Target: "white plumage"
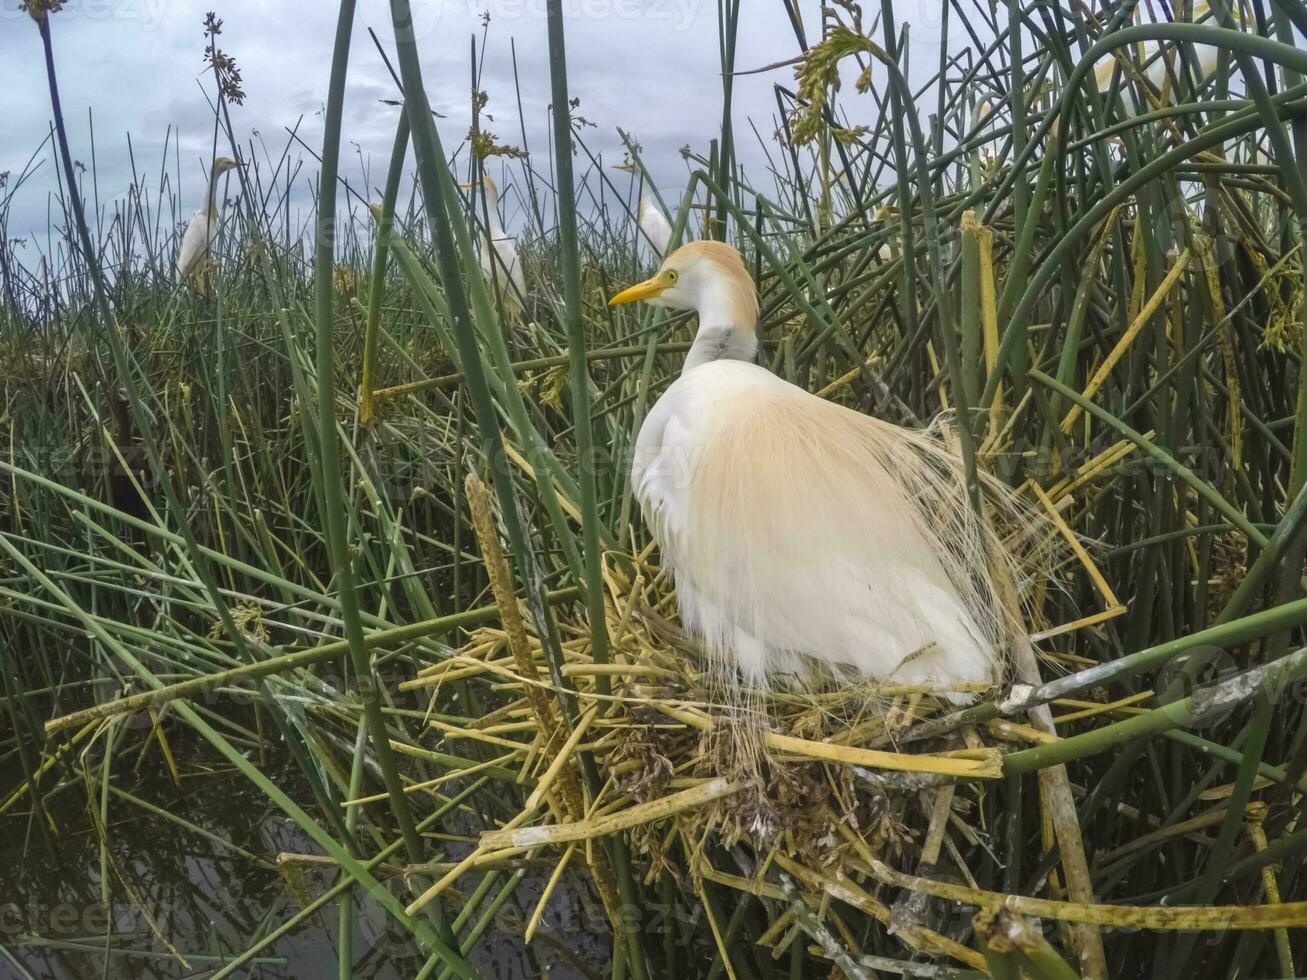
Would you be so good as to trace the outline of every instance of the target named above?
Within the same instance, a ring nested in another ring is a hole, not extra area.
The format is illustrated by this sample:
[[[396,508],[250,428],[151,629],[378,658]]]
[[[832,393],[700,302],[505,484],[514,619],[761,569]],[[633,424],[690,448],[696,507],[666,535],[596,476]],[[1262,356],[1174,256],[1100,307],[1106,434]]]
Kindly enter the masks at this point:
[[[1183,77],[1187,62],[1181,57],[1181,46],[1175,43],[1167,43],[1164,48],[1154,39],[1120,52],[1125,55],[1136,55],[1143,74],[1153,88],[1161,90],[1173,70],[1177,77]],[[1214,71],[1217,65],[1219,49],[1209,44],[1195,43],[1192,48],[1196,63],[1192,65],[1195,80],[1200,83]],[[1107,55],[1095,64],[1095,83],[1099,92],[1105,94],[1110,91],[1118,63],[1115,55]],[[1136,89],[1131,76],[1126,74],[1119,88],[1124,105],[1130,114],[1137,114],[1139,110],[1135,94]],[[1194,22],[1210,18],[1210,9],[1207,3],[1199,0],[1192,11]]]
[[[715,655],[738,667],[747,682],[762,686],[770,672],[800,673],[807,657],[824,662],[837,672],[907,683],[985,682],[992,679],[1004,646],[1021,630],[1015,614],[1004,610],[994,583],[995,562],[1014,564],[969,502],[960,458],[946,447],[939,431],[906,430],[818,398],[753,363],[758,298],[737,251],[721,243],[704,241],[684,246],[668,257],[658,275],[613,297],[613,304],[645,299],[663,305],[698,310],[700,326],[682,374],[653,406],[638,435],[632,474],[633,489],[674,579],[683,623]],[[986,493],[1000,509],[1016,508],[1009,493],[994,481],[986,481]]]
[[[882,263],[892,261],[897,250],[901,250],[901,232],[896,229],[889,231],[887,239],[877,250],[877,257]],[[879,207],[875,213],[875,220],[877,228],[888,228],[892,222],[898,220],[896,215],[889,207]]]
[[[210,252],[218,229],[219,217],[216,202],[216,182],[220,175],[238,166],[237,162],[225,157],[219,157],[214,160],[211,170],[205,204],[188,222],[176,260],[175,269],[178,280],[183,280],[196,270],[201,260]]]
[[[201,210],[192,217],[186,227],[176,261],[176,273],[178,280],[183,280],[189,275],[199,261],[211,249],[214,235],[207,211]]]
[[[637,209],[637,224],[654,249],[659,258],[666,256],[672,235],[671,225],[651,194],[642,190]],[[635,164],[628,159],[613,168],[628,173],[635,173]]]
[[[649,240],[659,257],[666,255],[672,234],[672,229],[668,220],[652,199],[646,195],[642,195],[639,202],[638,221],[640,227]]]
[[[480,265],[488,280],[496,284],[504,296],[505,301],[518,307],[524,303],[526,286],[522,268],[514,239],[507,234],[502,226],[498,211],[499,196],[496,183],[487,175],[482,178],[487,212],[480,256]],[[465,189],[471,189],[474,185],[459,185]],[[480,213],[479,201],[476,212]]]

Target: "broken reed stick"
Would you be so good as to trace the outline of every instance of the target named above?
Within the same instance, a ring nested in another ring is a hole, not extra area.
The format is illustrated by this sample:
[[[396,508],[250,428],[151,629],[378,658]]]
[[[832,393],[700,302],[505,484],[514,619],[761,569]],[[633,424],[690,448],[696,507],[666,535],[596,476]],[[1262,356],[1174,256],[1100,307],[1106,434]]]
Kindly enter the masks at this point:
[[[718,776],[694,787],[647,803],[639,804],[602,817],[563,824],[542,825],[490,831],[482,834],[479,847],[488,850],[510,847],[531,847],[541,845],[593,839],[662,819],[738,792],[743,786],[742,782]]]

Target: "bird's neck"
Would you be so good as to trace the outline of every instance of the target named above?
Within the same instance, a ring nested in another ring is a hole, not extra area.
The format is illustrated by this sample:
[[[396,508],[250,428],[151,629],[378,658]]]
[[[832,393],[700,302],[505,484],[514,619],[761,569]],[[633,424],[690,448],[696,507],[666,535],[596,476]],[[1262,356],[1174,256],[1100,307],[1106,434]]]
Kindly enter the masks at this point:
[[[218,215],[216,204],[216,185],[219,175],[216,169],[211,171],[208,189],[205,212],[208,217],[217,219]]]
[[[754,329],[731,326],[710,326],[703,320],[683,366],[683,372],[703,364],[719,360],[739,360],[752,363],[756,361],[758,345]]]
[[[498,211],[498,192],[486,189],[485,193],[486,219],[486,237],[492,241],[506,236],[501,223]]]
[[[710,361],[726,359],[756,361],[757,343],[755,332],[758,314],[756,294],[752,282],[745,277],[730,274],[709,276],[702,281],[694,297],[694,307],[699,315],[699,328],[685,364],[686,370]]]

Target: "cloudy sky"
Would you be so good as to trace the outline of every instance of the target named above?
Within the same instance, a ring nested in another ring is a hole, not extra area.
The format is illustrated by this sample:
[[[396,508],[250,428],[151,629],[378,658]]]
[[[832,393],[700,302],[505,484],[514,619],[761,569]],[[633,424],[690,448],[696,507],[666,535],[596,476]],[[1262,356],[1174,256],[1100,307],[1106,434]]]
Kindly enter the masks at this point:
[[[236,58],[244,76],[247,103],[232,110],[238,136],[260,135],[275,155],[287,142],[286,128],[301,120],[300,137],[317,149],[335,25],[335,4],[319,0],[70,0],[51,21],[61,92],[75,158],[90,164],[91,145],[88,109],[94,114],[96,162],[102,205],[129,184],[128,136],[139,167],[157,175],[169,126],[179,135],[183,214],[198,208],[212,136],[212,117],[200,84],[212,85],[202,62],[204,14],[213,7],[225,23],[219,45]],[[721,94],[716,0],[565,0],[570,92],[581,99],[580,113],[597,125],[586,141],[615,162],[622,156],[616,126],[634,133],[661,187],[671,190],[685,183],[685,166],[676,151],[686,144],[703,153],[719,127]],[[439,123],[447,149],[457,144],[468,129],[470,37],[481,37],[481,12],[491,13],[482,86],[490,95],[491,128],[506,142],[520,144],[510,44],[515,44],[527,133],[538,169],[547,170],[546,134],[549,81],[544,0],[413,0],[425,78],[433,108],[449,117]],[[364,163],[372,163],[372,186],[381,183],[398,110],[377,101],[395,96],[395,88],[366,30],[371,26],[389,49],[393,41],[386,0],[359,0],[343,128],[346,177],[360,185]],[[0,171],[20,172],[48,134],[50,111],[37,30],[14,0],[0,0]],[[799,49],[780,0],[745,0],[736,67],[747,70],[794,56]],[[775,127],[774,82],[792,80],[790,68],[736,79],[735,117],[740,156],[757,173],[764,161],[747,120],[767,137]],[[44,233],[56,161],[47,143],[37,174],[16,193],[8,234]],[[896,3],[897,16],[913,23],[914,45],[931,50],[939,41],[933,0]],[[818,2],[801,3],[809,38],[820,36]],[[850,86],[845,101],[857,105]]]

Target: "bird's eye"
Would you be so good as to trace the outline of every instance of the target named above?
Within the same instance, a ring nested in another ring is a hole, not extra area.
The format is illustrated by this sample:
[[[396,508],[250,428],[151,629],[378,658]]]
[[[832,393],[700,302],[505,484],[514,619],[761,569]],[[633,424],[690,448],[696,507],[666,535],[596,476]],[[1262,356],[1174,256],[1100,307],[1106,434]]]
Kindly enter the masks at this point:
[[[674,283],[678,280],[678,275],[677,271],[673,269],[669,269],[667,272],[667,276],[669,283]]]

